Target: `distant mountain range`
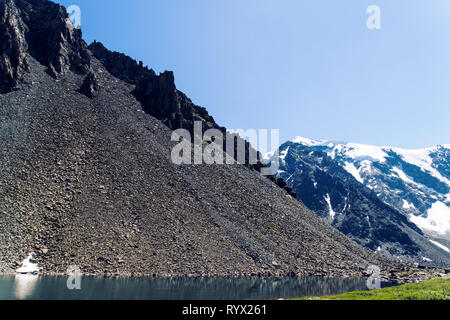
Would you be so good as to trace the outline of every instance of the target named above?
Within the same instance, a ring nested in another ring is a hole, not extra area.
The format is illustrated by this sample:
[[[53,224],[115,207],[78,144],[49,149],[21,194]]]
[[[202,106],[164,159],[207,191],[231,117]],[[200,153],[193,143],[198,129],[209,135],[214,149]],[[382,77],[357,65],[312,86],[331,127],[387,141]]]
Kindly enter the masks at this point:
[[[371,249],[385,254],[399,257],[403,259],[445,264],[449,262],[450,210],[450,145],[443,145],[421,150],[410,150],[331,141],[321,141],[298,137],[280,146],[278,156],[266,155],[266,160],[280,160],[280,167],[275,176],[285,179],[287,183],[297,194],[298,198],[325,220],[361,244]]]

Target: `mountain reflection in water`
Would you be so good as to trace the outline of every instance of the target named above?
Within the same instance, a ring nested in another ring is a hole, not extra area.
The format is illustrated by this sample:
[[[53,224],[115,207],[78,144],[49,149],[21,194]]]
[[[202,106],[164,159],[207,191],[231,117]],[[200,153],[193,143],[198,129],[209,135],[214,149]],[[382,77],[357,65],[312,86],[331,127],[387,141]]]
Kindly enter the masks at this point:
[[[67,277],[45,277],[30,275],[18,275],[14,277],[0,277],[0,300],[29,299],[52,300],[64,299],[91,300],[216,300],[276,299],[337,294],[350,291],[367,290],[366,279],[360,278],[350,278],[344,279],[315,277],[295,278],[205,278],[107,278],[83,277],[81,281],[81,290],[68,290],[67,285]]]

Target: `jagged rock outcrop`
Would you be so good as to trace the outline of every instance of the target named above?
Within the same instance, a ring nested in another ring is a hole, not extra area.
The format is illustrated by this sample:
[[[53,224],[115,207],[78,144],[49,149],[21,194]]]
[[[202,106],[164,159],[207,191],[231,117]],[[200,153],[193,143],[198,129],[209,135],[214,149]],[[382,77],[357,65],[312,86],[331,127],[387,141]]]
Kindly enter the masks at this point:
[[[28,70],[27,56],[31,56],[47,68],[48,73],[53,77],[57,77],[70,70],[80,73],[87,73],[90,65],[90,55],[86,44],[82,39],[81,30],[73,26],[64,7],[48,1],[34,0],[1,0],[0,5],[0,46],[1,50],[0,71],[0,90],[4,93],[11,91],[23,80],[23,76]]]
[[[101,61],[107,70],[113,75],[127,82],[136,86],[133,92],[134,96],[143,104],[144,111],[159,119],[171,129],[174,130],[182,128],[193,132],[194,126],[194,121],[202,121],[204,125],[204,129],[217,128],[225,133],[225,128],[218,126],[212,117],[207,113],[206,109],[197,106],[184,94],[180,91],[176,89],[174,76],[173,72],[167,71],[157,75],[153,70],[143,66],[142,62],[137,62],[124,54],[116,52],[112,52],[105,48],[102,43],[95,41],[89,47],[94,56]]]
[[[5,0],[0,2],[0,48],[1,52],[0,63],[0,92],[4,93],[9,91],[16,86],[17,82],[21,79],[23,74],[29,69],[25,58],[28,48],[25,38],[25,34],[28,28],[23,22],[19,15],[18,9],[15,6],[13,0]]]
[[[132,92],[136,99],[142,103],[144,111],[149,114],[160,120],[172,130],[181,129],[186,129],[193,134],[195,121],[201,121],[203,131],[210,129],[218,129],[224,136],[227,132],[226,128],[219,126],[205,108],[196,105],[182,92],[176,89],[173,72],[166,71],[158,75],[151,69],[144,67],[142,62],[138,62],[121,53],[111,51],[104,47],[102,43],[94,41],[89,47],[94,56],[101,61],[107,70],[113,75],[131,84],[135,85],[135,89]],[[237,160],[237,144],[239,139],[245,146],[245,161],[243,164],[254,170],[261,172],[261,168],[267,167],[262,161],[262,156],[258,154],[256,163],[251,163],[249,154],[255,152],[250,144],[246,141],[242,141],[242,138],[236,135],[233,154]],[[268,178],[286,191],[292,197],[296,198],[296,193],[280,179],[275,179],[271,174]],[[224,142],[223,150],[226,151],[226,145]]]

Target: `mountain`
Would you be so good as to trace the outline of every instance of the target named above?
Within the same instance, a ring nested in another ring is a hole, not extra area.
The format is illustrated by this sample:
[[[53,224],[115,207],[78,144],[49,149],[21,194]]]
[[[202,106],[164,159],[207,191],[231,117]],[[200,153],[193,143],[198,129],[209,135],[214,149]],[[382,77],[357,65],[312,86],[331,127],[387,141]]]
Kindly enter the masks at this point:
[[[188,164],[177,165],[172,161],[171,152],[176,144],[172,139],[173,128],[192,129],[194,119],[200,120],[205,128],[219,127],[203,108],[196,106],[176,87],[173,72],[157,73],[123,54],[109,51],[97,41],[89,46],[83,41],[81,31],[73,27],[64,8],[49,1],[37,0],[0,0],[0,7],[0,158],[0,272],[13,272],[25,258],[32,257],[44,274],[64,273],[69,266],[77,265],[86,274],[163,275],[294,275],[363,276],[370,264],[378,265],[386,278],[397,278],[401,272],[417,270],[410,265],[398,263],[365,249],[324,222],[293,197],[294,193],[279,179],[263,177],[259,172],[263,164],[194,165]]]
[[[203,131],[210,129],[220,130],[224,137],[227,133],[227,129],[217,124],[212,116],[210,116],[205,108],[196,105],[182,92],[176,89],[173,72],[167,71],[159,75],[147,67],[144,67],[142,60],[138,63],[129,57],[119,52],[112,52],[103,46],[100,42],[94,41],[89,47],[90,52],[100,61],[110,74],[136,87],[131,92],[134,96],[142,105],[143,112],[147,113],[160,120],[168,127],[173,130],[182,129],[186,129],[194,136],[194,122],[197,121],[201,122]],[[263,161],[263,156],[256,152],[248,142],[237,135],[233,135],[236,140],[233,150],[227,150],[227,146],[224,142],[222,150],[225,152],[233,152],[234,159],[238,160],[236,146],[240,143],[245,144],[245,155],[243,164],[253,170],[260,172],[262,168],[266,167]],[[295,198],[297,194],[280,179],[275,179],[273,175],[269,175],[268,178],[282,188]],[[257,155],[256,164],[250,161],[249,156],[253,152]]]
[[[425,149],[410,150],[388,147],[381,147],[350,143],[339,143],[327,141],[316,141],[297,137],[296,141],[309,146],[315,150],[320,150],[326,153],[335,160],[358,180],[376,193],[379,198],[405,215],[425,233],[446,243],[450,240],[450,145],[440,145]]]
[[[362,245],[377,252],[403,260],[448,265],[450,261],[449,251],[445,246],[429,237],[445,230],[447,220],[450,216],[439,209],[449,209],[445,204],[448,193],[448,148],[443,146],[417,151],[410,151],[393,148],[368,146],[350,143],[343,143],[328,141],[319,141],[298,137],[292,141],[284,143],[278,150],[278,156],[268,155],[268,159],[281,162],[276,176],[284,179],[304,204],[333,226]]]

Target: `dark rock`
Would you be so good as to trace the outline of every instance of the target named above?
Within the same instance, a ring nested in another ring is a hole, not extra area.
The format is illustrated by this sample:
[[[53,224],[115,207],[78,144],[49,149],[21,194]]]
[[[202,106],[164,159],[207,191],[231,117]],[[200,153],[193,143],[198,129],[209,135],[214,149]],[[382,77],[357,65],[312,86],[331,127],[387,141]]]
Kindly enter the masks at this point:
[[[96,94],[99,91],[100,87],[97,78],[94,73],[90,72],[86,77],[80,89],[80,93],[85,94],[88,98],[93,99]]]
[[[24,74],[29,71],[27,58],[28,54],[45,66],[50,75],[57,77],[69,70],[81,73],[88,72],[90,64],[90,56],[85,43],[82,39],[81,31],[73,26],[64,7],[48,1],[36,0],[2,0],[0,4],[0,47],[1,51],[0,62],[0,92],[6,93],[14,89],[23,79]]]
[[[28,49],[28,46],[25,39],[25,34],[28,28],[27,27],[20,18],[18,9],[14,4],[14,0],[5,0],[0,2],[0,48],[1,52],[0,61],[0,92],[3,93],[8,92],[15,87],[22,78],[23,74],[28,71],[28,65],[26,61],[26,53]]]
[[[276,180],[276,184],[280,187],[282,188],[286,187],[286,182],[281,178],[277,178]]]

